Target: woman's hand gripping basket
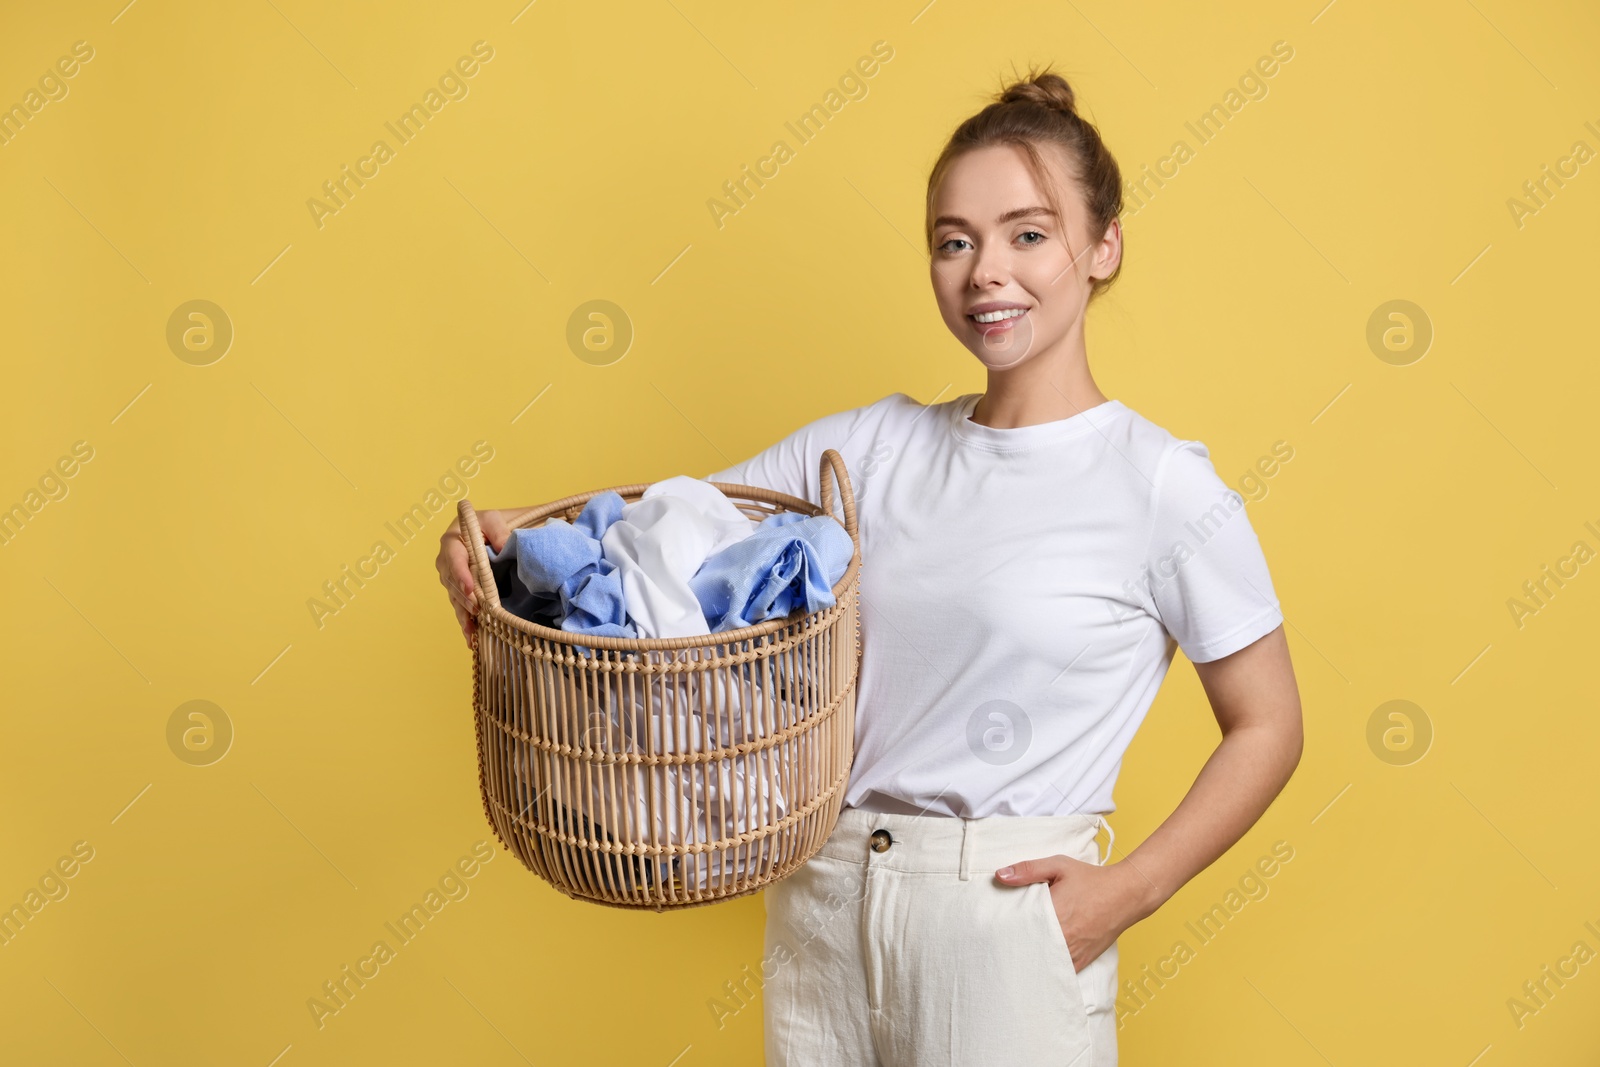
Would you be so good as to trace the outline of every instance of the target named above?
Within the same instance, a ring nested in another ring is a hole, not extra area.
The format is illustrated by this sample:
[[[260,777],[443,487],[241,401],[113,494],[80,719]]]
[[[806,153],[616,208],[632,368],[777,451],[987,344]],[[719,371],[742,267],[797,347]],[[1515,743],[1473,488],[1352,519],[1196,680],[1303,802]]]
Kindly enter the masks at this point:
[[[860,546],[853,492],[841,456],[831,448],[822,454],[820,505],[764,488],[712,482],[753,520],[783,511],[831,515],[836,480],[854,553],[827,609],[703,636],[654,639],[599,637],[557,630],[511,615],[501,604],[476,514],[466,498],[459,502],[460,523],[480,601],[474,644],[474,702],[481,799],[498,839],[531,870],[571,897],[619,907],[661,910],[713,903],[753,892],[789,875],[819,849],[836,824],[853,757],[856,688],[860,657],[858,602]],[[597,490],[545,504],[511,521],[513,530],[559,516],[571,522]],[[639,500],[649,483],[614,488],[626,501]]]

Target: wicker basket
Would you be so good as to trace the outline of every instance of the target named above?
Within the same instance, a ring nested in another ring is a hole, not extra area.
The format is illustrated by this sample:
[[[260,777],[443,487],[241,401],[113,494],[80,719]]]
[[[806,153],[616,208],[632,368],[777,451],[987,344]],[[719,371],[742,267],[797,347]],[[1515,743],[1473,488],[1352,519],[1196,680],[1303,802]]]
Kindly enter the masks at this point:
[[[570,897],[618,907],[662,910],[703,905],[751,893],[788,875],[815,853],[835,827],[853,758],[856,685],[860,659],[858,600],[860,546],[854,497],[842,459],[830,448],[821,457],[821,506],[765,488],[713,482],[746,515],[756,520],[783,511],[831,515],[836,479],[854,552],[828,609],[703,636],[653,639],[599,637],[562,631],[515,617],[502,607],[476,514],[467,498],[459,502],[460,525],[481,600],[474,642],[474,701],[481,799],[496,836],[523,864]],[[597,490],[548,503],[510,521],[511,529],[576,517]],[[647,483],[613,488],[627,501],[641,498]]]

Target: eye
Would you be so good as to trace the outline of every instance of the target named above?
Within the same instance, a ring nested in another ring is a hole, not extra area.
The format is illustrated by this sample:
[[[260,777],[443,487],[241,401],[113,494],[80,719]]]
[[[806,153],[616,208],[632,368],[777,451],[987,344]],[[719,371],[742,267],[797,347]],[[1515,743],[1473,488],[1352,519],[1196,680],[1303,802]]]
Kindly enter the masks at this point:
[[[1046,235],[1038,231],[1025,231],[1023,234],[1019,235],[1019,239],[1030,236],[1036,237],[1040,240],[1025,242],[1030,245],[1037,245],[1047,239]]]
[[[966,243],[964,239],[960,238],[951,238],[939,246],[939,251],[949,251],[949,246],[956,243]]]

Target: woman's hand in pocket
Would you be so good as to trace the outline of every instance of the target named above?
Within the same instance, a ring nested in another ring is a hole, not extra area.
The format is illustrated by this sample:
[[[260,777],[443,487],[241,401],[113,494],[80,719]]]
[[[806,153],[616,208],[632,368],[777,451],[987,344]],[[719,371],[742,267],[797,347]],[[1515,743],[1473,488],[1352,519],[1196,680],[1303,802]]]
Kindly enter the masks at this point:
[[[1123,931],[1146,916],[1143,903],[1144,895],[1128,882],[1140,876],[1121,863],[1102,866],[1061,855],[1019,861],[996,871],[996,877],[1004,884],[1020,886],[1035,882],[1047,882],[1057,918],[1062,928],[1075,969],[1080,972],[1112,945]]]

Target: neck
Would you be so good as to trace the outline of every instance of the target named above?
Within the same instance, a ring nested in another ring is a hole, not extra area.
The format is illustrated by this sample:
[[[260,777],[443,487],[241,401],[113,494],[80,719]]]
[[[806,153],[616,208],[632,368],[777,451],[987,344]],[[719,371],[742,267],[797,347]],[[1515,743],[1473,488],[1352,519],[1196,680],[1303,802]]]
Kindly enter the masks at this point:
[[[973,422],[999,429],[1014,428],[1064,419],[1106,402],[1108,398],[1101,392],[1090,373],[1080,318],[1052,349],[1036,353],[1013,368],[988,370],[986,391],[970,415]]]

